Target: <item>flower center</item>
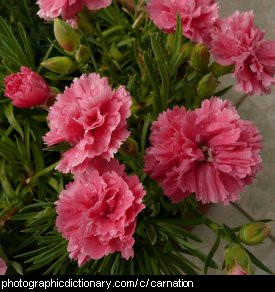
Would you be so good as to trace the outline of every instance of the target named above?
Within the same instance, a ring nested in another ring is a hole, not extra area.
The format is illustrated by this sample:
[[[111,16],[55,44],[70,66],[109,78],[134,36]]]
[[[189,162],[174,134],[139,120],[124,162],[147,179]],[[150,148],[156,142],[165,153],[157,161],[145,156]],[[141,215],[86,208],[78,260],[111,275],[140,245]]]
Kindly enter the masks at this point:
[[[212,149],[210,147],[206,146],[201,146],[201,149],[204,155],[204,160],[209,162],[213,162],[213,156]]]

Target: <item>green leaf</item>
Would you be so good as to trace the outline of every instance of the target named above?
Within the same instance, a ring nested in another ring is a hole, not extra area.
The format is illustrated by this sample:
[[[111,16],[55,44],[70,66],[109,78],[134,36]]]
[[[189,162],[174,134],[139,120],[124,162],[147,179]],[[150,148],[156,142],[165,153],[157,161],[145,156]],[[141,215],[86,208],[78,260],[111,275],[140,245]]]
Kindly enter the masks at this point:
[[[224,230],[232,241],[237,242],[238,242],[238,240],[234,232],[231,228],[224,224],[223,225]]]
[[[230,91],[233,86],[234,85],[231,85],[227,87],[215,93],[214,92],[214,96],[219,96],[220,97],[224,95],[229,91]]]
[[[170,75],[170,76],[173,75],[173,74],[180,63],[181,57],[180,50],[182,43],[182,23],[180,13],[178,13],[177,16],[177,25],[176,29],[174,46],[172,55],[169,68],[170,67],[171,68]]]
[[[152,47],[156,60],[159,70],[162,81],[161,94],[162,98],[162,102],[161,111],[165,110],[167,108],[170,89],[170,84],[169,75],[167,69],[167,64],[165,55],[163,50],[158,40],[153,36],[151,36],[151,43]]]
[[[6,175],[5,165],[3,161],[0,164],[0,174],[1,184],[7,199],[11,199],[11,200],[15,198],[15,194],[14,190],[11,185]]]
[[[161,103],[161,99],[159,85],[158,81],[156,77],[156,73],[155,73],[153,65],[147,52],[144,53],[144,58],[145,64],[147,71],[152,87],[155,94],[155,99],[154,97],[153,104],[154,116],[157,116],[158,112],[159,114]]]
[[[244,248],[249,255],[250,257],[252,262],[261,269],[269,274],[274,275],[274,272],[273,272],[266,266],[256,257],[248,250],[245,248]]]
[[[204,274],[207,275],[207,270],[208,272],[209,265],[211,262],[219,246],[220,242],[220,232],[219,234],[218,232],[217,237],[214,244],[211,249],[206,259],[204,269]]]
[[[56,152],[65,151],[69,149],[70,147],[71,146],[67,143],[63,142],[64,143],[59,143],[59,144],[55,146],[49,147],[42,149],[45,151],[55,152],[56,150]]]
[[[9,104],[9,105],[5,107],[5,115],[7,118],[9,122],[13,129],[15,129],[20,135],[23,140],[24,138],[24,136],[23,131],[20,125],[17,121],[14,116],[13,109],[13,108],[12,104]]]
[[[60,162],[57,162],[45,168],[38,172],[30,179],[30,183],[35,181],[40,177],[47,174],[53,170],[54,170],[57,165]]]
[[[30,40],[22,24],[22,23],[19,22],[18,25],[18,29],[24,48],[25,54],[29,61],[30,67],[34,69],[34,55],[32,49]]]
[[[144,124],[142,130],[140,146],[141,150],[141,153],[144,154],[145,148],[146,139],[148,130],[149,129],[150,121],[151,121],[150,114],[148,114],[145,119]]]
[[[20,263],[13,261],[11,261],[10,264],[19,275],[24,275],[23,270],[23,269]]]
[[[111,259],[111,255],[112,256],[110,253],[109,255],[105,256],[98,270],[98,272],[99,274],[102,270],[103,272],[103,270],[107,265]]]
[[[157,241],[157,235],[156,231],[154,227],[151,223],[147,221],[144,226],[145,226],[146,231],[149,239],[152,245],[155,245]]]

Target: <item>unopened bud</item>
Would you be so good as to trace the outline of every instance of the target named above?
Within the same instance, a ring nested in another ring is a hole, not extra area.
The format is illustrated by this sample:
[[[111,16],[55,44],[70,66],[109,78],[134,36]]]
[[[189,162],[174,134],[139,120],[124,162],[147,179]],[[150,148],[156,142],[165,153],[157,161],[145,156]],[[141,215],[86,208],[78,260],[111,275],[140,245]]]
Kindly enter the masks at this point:
[[[217,85],[217,81],[213,74],[210,73],[202,77],[198,84],[197,91],[198,95],[203,98],[212,96],[214,93],[216,89]]]
[[[201,44],[197,44],[193,49],[191,55],[191,63],[194,69],[200,71],[204,71],[208,66],[210,58],[210,54],[208,49],[205,45]]]
[[[83,45],[80,45],[80,46],[75,55],[75,58],[78,63],[82,64],[86,64],[89,60],[91,56],[91,52],[89,48]]]
[[[253,273],[251,265],[252,265],[251,260],[248,254],[241,246],[241,245],[233,243],[228,246],[225,251],[225,264],[226,270],[228,275],[252,275]]]
[[[130,156],[135,156],[138,152],[138,145],[137,143],[133,138],[129,137],[123,144],[120,149],[120,151],[123,155]]]
[[[224,66],[219,64],[215,62],[211,65],[211,72],[212,72],[214,76],[218,77],[228,74],[233,73],[234,67],[234,65]]]
[[[185,43],[184,43],[181,48],[181,50],[180,48],[181,52],[183,60],[184,61],[186,61],[190,59],[192,51],[195,45],[196,44],[190,41],[189,41]]]
[[[59,56],[61,57],[54,57],[49,59],[44,62],[41,63],[42,66],[53,72],[58,73],[64,75],[69,74],[73,72],[77,69],[77,65],[71,58],[63,56]]]
[[[271,230],[271,226],[266,224],[263,222],[256,222],[248,224],[247,224],[242,227],[239,234],[239,237],[242,242],[248,245],[257,245],[263,242],[270,234]]]
[[[78,34],[68,23],[57,18],[54,21],[54,34],[56,39],[59,44],[65,51],[69,52],[73,52],[78,48],[80,43],[80,39]]]

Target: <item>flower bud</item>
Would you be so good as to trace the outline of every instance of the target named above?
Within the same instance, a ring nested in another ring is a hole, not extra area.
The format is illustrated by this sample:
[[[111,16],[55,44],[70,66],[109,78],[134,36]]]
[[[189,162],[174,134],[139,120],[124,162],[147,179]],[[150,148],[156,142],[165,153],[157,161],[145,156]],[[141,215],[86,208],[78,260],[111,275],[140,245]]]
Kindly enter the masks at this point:
[[[59,44],[65,51],[69,52],[73,52],[78,48],[80,43],[80,39],[78,33],[67,23],[57,18],[54,21],[54,34],[56,39]]]
[[[123,144],[120,149],[119,151],[124,155],[129,156],[135,156],[138,152],[138,145],[136,141],[133,138],[129,137]]]
[[[192,51],[195,45],[196,44],[190,41],[189,41],[182,45],[182,46],[180,50],[181,50],[181,54],[182,54],[183,61],[186,61],[190,59]]]
[[[244,243],[248,245],[257,245],[263,242],[269,235],[271,231],[271,226],[266,224],[263,222],[254,222],[244,225],[241,229],[239,235],[240,240]]]
[[[59,56],[61,57],[54,57],[47,60],[41,63],[42,66],[53,72],[58,73],[64,75],[69,74],[73,72],[77,69],[77,65],[71,58],[63,56]]]
[[[233,243],[228,246],[225,251],[225,265],[227,272],[228,275],[252,275],[253,273],[251,265],[251,260],[248,254],[241,246],[241,245]]]
[[[20,72],[14,73],[8,76],[4,79],[5,91],[4,95],[12,100],[13,106],[21,108],[29,108],[43,104],[46,102],[50,95],[50,89],[48,85],[44,79],[38,74],[34,72],[30,69],[23,66]]]
[[[204,71],[208,66],[210,58],[210,54],[208,49],[205,45],[201,44],[197,44],[193,49],[191,55],[191,63],[194,69],[198,71]]]
[[[215,62],[211,65],[211,72],[212,72],[214,76],[218,77],[228,74],[233,73],[234,67],[234,65],[224,66],[219,64]]]
[[[198,95],[203,98],[205,97],[209,97],[213,95],[216,89],[217,85],[217,81],[213,74],[210,73],[202,77],[198,84],[197,91]]]
[[[80,46],[75,55],[75,58],[78,63],[82,64],[86,64],[89,60],[91,56],[91,52],[89,48],[87,46],[81,45]]]

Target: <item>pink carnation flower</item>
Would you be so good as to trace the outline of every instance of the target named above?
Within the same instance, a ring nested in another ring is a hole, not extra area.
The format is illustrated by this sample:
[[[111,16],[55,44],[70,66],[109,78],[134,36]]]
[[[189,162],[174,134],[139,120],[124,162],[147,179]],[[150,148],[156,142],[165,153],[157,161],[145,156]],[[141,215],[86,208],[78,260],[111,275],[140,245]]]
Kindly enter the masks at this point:
[[[37,4],[39,5],[40,9],[38,13],[39,16],[47,20],[51,20],[61,15],[63,19],[69,19],[74,17],[78,13],[86,6],[89,10],[98,10],[107,6],[111,5],[112,0],[37,0]]]
[[[86,171],[75,174],[75,181],[67,185],[65,190],[61,192],[59,200],[56,203],[57,219],[56,224],[58,229],[69,242],[68,247],[68,251],[72,259],[77,260],[80,266],[91,259],[98,259],[115,252],[121,252],[122,256],[126,259],[133,256],[133,246],[135,241],[133,236],[136,226],[136,219],[138,214],[145,208],[142,199],[146,194],[137,176],[128,176],[124,171],[124,166],[119,165],[118,161],[113,159],[109,163],[101,158],[95,158],[86,169]]]
[[[50,96],[50,88],[42,77],[28,68],[26,67],[21,67],[21,72],[15,73],[10,75],[4,79],[5,91],[4,95],[12,100],[13,105],[20,108],[28,108],[45,103]]]
[[[275,41],[267,40],[263,40],[265,34],[266,33],[254,25],[254,16],[253,12],[245,12],[243,13],[237,12],[225,19],[220,19],[216,24],[216,29],[213,30],[212,35],[212,40],[211,45],[212,49],[212,53],[218,63],[225,65],[235,64],[235,68],[234,75],[237,80],[237,89],[245,93],[253,95],[258,95],[270,93],[270,88],[275,82],[274,76],[275,70]]]
[[[183,34],[187,37],[196,42],[201,43],[209,43],[210,39],[210,31],[214,23],[218,17],[218,6],[215,0],[150,0],[147,5],[147,9],[150,17],[158,28],[162,30],[167,33],[172,33],[176,30],[177,18],[177,14],[180,13],[182,24]]]
[[[0,275],[5,275],[7,270],[7,266],[4,260],[0,257]]]
[[[259,154],[262,147],[261,140],[258,129],[250,122],[241,120],[235,109],[230,102],[214,97],[209,100],[203,101],[201,108],[191,111],[186,111],[184,107],[176,106],[171,110],[162,113],[152,126],[150,139],[152,147],[148,149],[145,159],[145,171],[160,184],[166,194],[175,204],[194,192],[198,201],[227,204],[238,199],[244,186],[250,183],[261,166],[261,159]]]
[[[75,78],[71,86],[65,89],[64,94],[59,94],[55,103],[51,108],[48,117],[50,130],[43,139],[50,146],[65,141],[71,144],[73,147],[63,154],[63,158],[57,168],[60,171],[67,173],[79,166],[87,159],[91,159],[100,156],[108,160],[112,158],[114,153],[118,150],[123,141],[129,136],[126,119],[130,116],[131,97],[124,87],[120,86],[116,91],[111,88],[106,77],[101,79],[99,75],[93,73],[89,75],[83,75],[79,78]]]

